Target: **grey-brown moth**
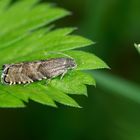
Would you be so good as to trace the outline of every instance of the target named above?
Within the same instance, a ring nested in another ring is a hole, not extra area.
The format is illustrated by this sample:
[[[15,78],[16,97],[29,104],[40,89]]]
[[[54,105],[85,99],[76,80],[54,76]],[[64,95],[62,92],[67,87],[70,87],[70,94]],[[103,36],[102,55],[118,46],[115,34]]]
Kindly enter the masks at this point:
[[[30,83],[36,81],[38,81],[44,79],[51,79],[60,75],[62,77],[66,74],[69,69],[73,69],[77,67],[75,60],[71,58],[51,58],[53,59],[45,60],[30,62],[23,62],[15,64],[7,64],[3,65],[1,78],[1,82],[4,84],[10,84],[8,85],[17,84],[23,84]]]

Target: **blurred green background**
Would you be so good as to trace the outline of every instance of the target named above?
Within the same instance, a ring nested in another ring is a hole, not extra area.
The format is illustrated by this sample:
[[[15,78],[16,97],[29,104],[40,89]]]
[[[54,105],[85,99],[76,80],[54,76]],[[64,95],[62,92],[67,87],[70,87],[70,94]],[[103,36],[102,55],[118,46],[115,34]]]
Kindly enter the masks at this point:
[[[26,109],[0,109],[0,139],[3,140],[9,139],[18,140],[88,140],[140,140],[140,66],[140,56],[133,46],[134,42],[139,44],[140,40],[140,0],[82,0],[48,0],[68,10],[72,11],[72,15],[56,22],[57,27],[71,26],[78,27],[78,29],[75,33],[82,35],[91,39],[97,43],[94,46],[86,50],[94,53],[105,61],[111,68],[111,70],[100,70],[100,72],[92,72],[97,81],[97,88],[88,86],[88,91],[89,95],[88,98],[84,97],[73,97],[84,107],[81,109],[77,109],[59,105],[59,109],[52,108],[31,102]]]

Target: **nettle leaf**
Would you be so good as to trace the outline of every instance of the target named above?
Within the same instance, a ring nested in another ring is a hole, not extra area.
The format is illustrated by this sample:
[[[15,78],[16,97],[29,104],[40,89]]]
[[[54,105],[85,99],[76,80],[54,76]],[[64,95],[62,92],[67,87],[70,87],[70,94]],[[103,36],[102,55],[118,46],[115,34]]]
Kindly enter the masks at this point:
[[[94,78],[92,78],[89,74],[79,71],[72,71],[68,73],[66,77],[61,80],[59,78],[52,80],[50,84],[51,84],[51,86],[55,87],[64,92],[70,94],[76,94],[87,95],[87,91],[86,86],[85,84],[90,85],[96,85]]]
[[[93,54],[79,50],[79,48],[85,47],[94,44],[92,41],[83,37],[75,35],[70,35],[76,28],[71,27],[67,27],[53,30],[54,26],[50,25],[54,21],[70,14],[71,13],[64,9],[56,7],[54,5],[47,3],[40,3],[36,0],[27,0],[17,1],[13,3],[9,0],[1,0],[0,3],[0,61],[0,68],[4,64],[16,63],[24,61],[31,61],[54,58],[63,57],[70,57],[75,59],[77,65],[76,69],[67,72],[67,73],[61,80],[59,76],[50,81],[44,80],[30,84],[26,85],[12,85],[12,86],[0,84],[0,107],[6,107],[10,108],[14,107],[25,107],[27,103],[31,100],[46,105],[57,107],[57,103],[63,104],[68,106],[77,107],[82,107],[70,96],[73,94],[79,95],[83,95],[87,96],[87,85],[95,85],[95,81],[93,77],[86,72],[86,70],[99,69],[108,67],[102,60]]]

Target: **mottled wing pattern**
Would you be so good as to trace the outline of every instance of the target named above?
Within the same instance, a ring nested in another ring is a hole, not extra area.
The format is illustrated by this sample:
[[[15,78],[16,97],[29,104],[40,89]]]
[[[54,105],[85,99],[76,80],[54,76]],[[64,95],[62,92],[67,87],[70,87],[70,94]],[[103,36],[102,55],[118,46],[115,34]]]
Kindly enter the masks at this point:
[[[69,59],[64,58],[61,58],[57,59],[51,59],[47,61],[42,61],[42,62],[39,67],[38,71],[39,71],[45,76],[48,78],[52,78],[62,74],[62,73],[66,72],[69,67],[68,60]]]
[[[49,78],[50,79],[62,74],[63,76],[67,71],[68,69],[72,69],[76,67],[76,65],[73,59],[67,58],[52,58],[54,59],[46,60],[31,62],[26,62],[15,64],[8,64],[4,66],[2,75],[1,77],[2,83],[9,84],[19,84],[24,83],[22,84],[29,83],[40,80]]]

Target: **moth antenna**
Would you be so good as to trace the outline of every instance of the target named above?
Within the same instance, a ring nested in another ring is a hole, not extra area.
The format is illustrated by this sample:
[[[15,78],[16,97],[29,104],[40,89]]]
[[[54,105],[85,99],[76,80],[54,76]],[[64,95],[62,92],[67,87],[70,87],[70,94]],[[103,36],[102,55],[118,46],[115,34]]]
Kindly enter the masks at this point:
[[[74,58],[69,55],[66,54],[61,52],[49,51],[50,52],[45,52],[45,55],[54,54],[60,54],[69,58],[74,59]]]

